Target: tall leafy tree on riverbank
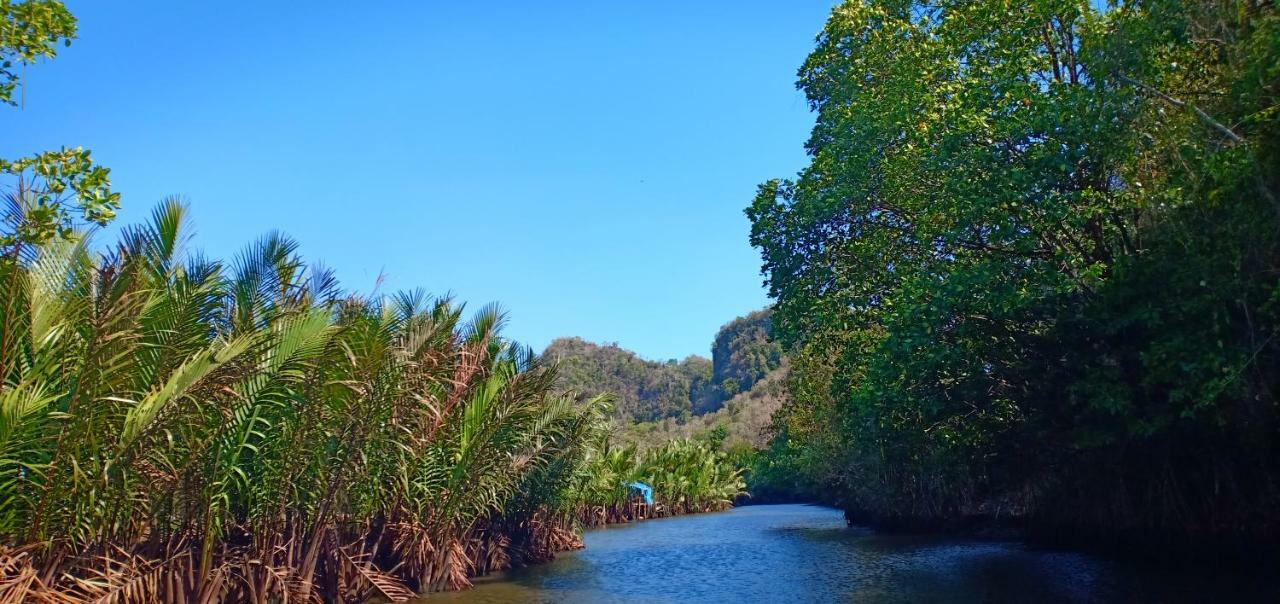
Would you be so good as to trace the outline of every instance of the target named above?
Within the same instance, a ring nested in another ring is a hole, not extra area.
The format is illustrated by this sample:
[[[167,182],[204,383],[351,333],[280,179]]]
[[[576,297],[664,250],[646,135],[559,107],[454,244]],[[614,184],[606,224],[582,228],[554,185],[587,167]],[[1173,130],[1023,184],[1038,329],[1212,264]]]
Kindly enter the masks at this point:
[[[813,160],[795,181],[768,181],[748,212],[776,307],[774,329],[793,355],[793,402],[780,416],[774,459],[835,490],[853,513],[888,522],[936,522],[976,513],[1033,515],[1046,525],[1130,535],[1236,540],[1266,538],[1250,532],[1274,526],[1280,467],[1276,452],[1277,297],[1277,108],[1280,20],[1272,2],[1121,2],[1100,13],[1087,3],[847,1],[836,8],[800,73],[800,82],[819,118],[807,147]]]

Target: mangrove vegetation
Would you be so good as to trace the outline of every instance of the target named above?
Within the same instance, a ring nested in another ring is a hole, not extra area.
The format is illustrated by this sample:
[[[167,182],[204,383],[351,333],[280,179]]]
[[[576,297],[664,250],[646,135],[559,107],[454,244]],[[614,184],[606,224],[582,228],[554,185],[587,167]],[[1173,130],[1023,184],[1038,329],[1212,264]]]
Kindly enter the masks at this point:
[[[555,389],[556,367],[501,336],[503,313],[490,305],[465,318],[461,304],[415,292],[367,298],[343,292],[326,269],[306,264],[289,238],[268,234],[227,264],[186,251],[185,206],[170,200],[157,209],[151,222],[125,230],[120,242],[99,253],[77,234],[25,247],[2,266],[4,395],[0,400],[0,563],[3,601],[240,601],[405,599],[415,592],[463,588],[470,576],[550,557],[577,545],[581,525],[724,508],[743,491],[742,479],[721,454],[692,442],[674,442],[643,454],[611,448],[607,433],[608,397],[584,398]],[[636,506],[627,483],[646,479],[658,493],[654,506]],[[29,208],[23,197],[11,197],[15,221]]]
[[[775,420],[778,433],[754,477],[779,489],[799,489],[844,506],[852,520],[888,526],[947,527],[974,519],[1011,519],[1056,537],[1150,548],[1168,544],[1237,548],[1280,544],[1280,204],[1280,17],[1274,2],[1251,0],[1150,0],[1097,3],[1055,0],[968,2],[850,0],[835,7],[798,79],[818,119],[807,145],[812,162],[794,179],[765,182],[747,213],[775,306],[774,329],[791,356],[791,401]]]

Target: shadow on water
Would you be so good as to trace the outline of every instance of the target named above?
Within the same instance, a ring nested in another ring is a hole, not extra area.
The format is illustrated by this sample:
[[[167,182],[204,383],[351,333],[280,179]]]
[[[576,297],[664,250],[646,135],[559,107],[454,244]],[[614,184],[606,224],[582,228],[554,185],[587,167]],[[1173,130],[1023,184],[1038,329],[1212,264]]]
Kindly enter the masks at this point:
[[[723,513],[680,517],[589,531],[585,537],[587,549],[563,555],[553,563],[482,579],[472,591],[426,596],[420,602],[508,603],[513,602],[725,602],[758,601],[884,603],[915,602],[1231,602],[1280,601],[1275,579],[1209,572],[1165,571],[1122,564],[1086,554],[1035,549],[1016,542],[965,540],[960,538],[879,534],[863,529],[846,527],[840,511],[817,506],[790,504],[740,507]]]

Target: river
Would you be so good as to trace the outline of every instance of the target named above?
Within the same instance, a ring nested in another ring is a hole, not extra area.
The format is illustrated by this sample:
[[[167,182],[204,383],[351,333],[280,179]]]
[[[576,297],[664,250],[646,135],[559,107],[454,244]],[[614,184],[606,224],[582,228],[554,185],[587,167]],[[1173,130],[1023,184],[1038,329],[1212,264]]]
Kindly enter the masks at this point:
[[[843,602],[866,603],[936,602],[1229,602],[1280,601],[1273,580],[1209,572],[1175,572],[1134,566],[1079,553],[1039,549],[1015,542],[970,540],[947,537],[888,535],[845,525],[839,510],[808,505],[762,505],[736,508],[727,512],[656,520],[589,531],[584,537],[587,549],[562,555],[554,562],[481,579],[471,591],[426,596],[420,602],[504,603],[549,602]]]

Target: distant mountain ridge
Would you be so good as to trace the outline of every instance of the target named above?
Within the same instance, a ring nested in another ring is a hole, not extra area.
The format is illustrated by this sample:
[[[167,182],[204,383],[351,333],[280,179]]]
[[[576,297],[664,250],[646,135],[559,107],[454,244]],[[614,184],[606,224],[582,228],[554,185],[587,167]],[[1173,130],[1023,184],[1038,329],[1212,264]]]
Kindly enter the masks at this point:
[[[738,394],[747,392],[783,363],[782,347],[770,340],[772,326],[770,309],[764,309],[730,321],[717,332],[712,343],[712,360],[694,354],[680,361],[650,361],[615,344],[595,344],[576,337],[555,339],[543,354],[560,362],[560,388],[576,390],[590,396],[606,392],[616,395],[615,412],[619,419],[635,422],[651,422],[669,419],[683,420],[717,411]]]

